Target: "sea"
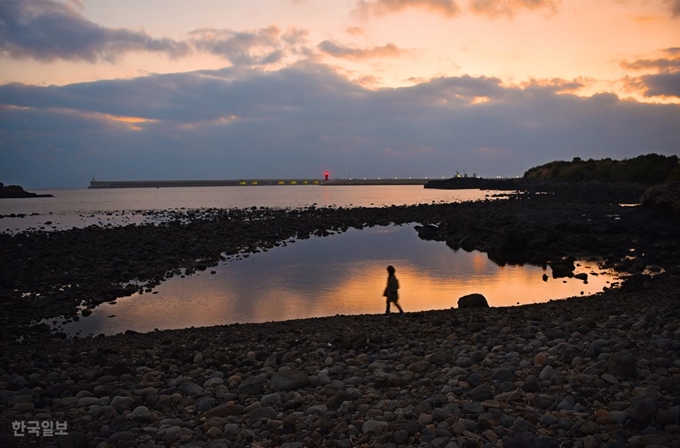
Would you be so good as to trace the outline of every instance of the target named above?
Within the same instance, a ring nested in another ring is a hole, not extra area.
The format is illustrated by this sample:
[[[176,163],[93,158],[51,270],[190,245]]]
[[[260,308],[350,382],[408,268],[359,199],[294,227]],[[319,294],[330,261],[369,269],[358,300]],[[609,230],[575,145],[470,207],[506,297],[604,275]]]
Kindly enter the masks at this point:
[[[513,306],[594,294],[618,283],[614,272],[600,268],[595,262],[578,261],[576,271],[588,274],[587,283],[577,279],[554,279],[540,265],[498,266],[482,252],[454,251],[442,242],[421,240],[411,224],[369,227],[305,240],[289,240],[283,245],[244,257],[232,258],[206,270],[168,279],[149,292],[123,297],[94,309],[92,315],[70,322],[59,316],[43,321],[71,336],[110,335],[130,330],[141,332],[240,323],[276,321],[337,315],[380,314],[387,310],[383,294],[387,277],[386,266],[394,265],[400,285],[400,303],[406,312],[453,308],[462,295],[482,293],[491,306]],[[79,189],[34,191],[52,194],[53,198],[3,199],[0,203],[0,231],[9,233],[66,230],[73,227],[130,225],[162,221],[168,212],[197,209],[263,207],[296,208],[314,205],[318,207],[385,207],[393,205],[429,204],[495,199],[507,192],[472,190],[437,190],[403,186],[277,186],[199,187],[145,189]]]

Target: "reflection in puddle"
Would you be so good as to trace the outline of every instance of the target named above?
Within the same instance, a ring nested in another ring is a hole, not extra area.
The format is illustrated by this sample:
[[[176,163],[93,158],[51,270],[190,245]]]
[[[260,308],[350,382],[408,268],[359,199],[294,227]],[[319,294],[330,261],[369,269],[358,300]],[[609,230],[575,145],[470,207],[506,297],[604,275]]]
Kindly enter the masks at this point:
[[[594,272],[604,274],[595,263],[581,263],[574,273],[588,273],[588,284],[574,278],[541,280],[545,270],[535,266],[499,266],[489,260],[486,254],[478,252],[453,251],[442,242],[420,240],[412,225],[356,229],[326,238],[314,238],[252,255],[246,259],[226,262],[217,267],[183,278],[172,278],[155,288],[154,292],[118,299],[115,305],[104,304],[94,309],[91,316],[64,325],[63,330],[68,334],[115,334],[130,329],[140,332],[235,323],[274,321],[345,314],[383,313],[385,304],[382,295],[386,280],[386,265],[394,265],[400,284],[400,303],[407,312],[456,307],[459,296],[474,293],[483,293],[491,306],[511,306],[599,292],[614,279],[609,275],[589,275]]]

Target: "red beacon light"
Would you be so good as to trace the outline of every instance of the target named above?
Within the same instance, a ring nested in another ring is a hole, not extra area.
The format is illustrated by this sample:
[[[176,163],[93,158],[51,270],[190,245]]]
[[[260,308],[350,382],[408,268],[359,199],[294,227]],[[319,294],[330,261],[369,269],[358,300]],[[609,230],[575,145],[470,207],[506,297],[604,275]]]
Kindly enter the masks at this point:
[[[327,171],[324,172],[325,180],[327,181],[329,177],[329,172]]]

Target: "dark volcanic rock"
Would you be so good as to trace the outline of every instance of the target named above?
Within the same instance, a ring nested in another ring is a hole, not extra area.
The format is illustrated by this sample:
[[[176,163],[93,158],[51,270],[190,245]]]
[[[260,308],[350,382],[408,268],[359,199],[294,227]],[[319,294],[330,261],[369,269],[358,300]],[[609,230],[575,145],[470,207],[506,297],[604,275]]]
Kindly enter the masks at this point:
[[[487,308],[489,307],[488,303],[486,299],[482,294],[475,293],[460,297],[458,301],[458,309],[477,308]]]
[[[50,194],[38,194],[25,191],[21,186],[16,185],[12,185],[6,186],[2,183],[0,183],[0,198],[23,198],[46,197],[54,197]]]
[[[676,214],[680,215],[680,181],[672,181],[650,187],[650,188],[645,191],[640,200],[642,206],[649,209],[655,209],[671,211]]]

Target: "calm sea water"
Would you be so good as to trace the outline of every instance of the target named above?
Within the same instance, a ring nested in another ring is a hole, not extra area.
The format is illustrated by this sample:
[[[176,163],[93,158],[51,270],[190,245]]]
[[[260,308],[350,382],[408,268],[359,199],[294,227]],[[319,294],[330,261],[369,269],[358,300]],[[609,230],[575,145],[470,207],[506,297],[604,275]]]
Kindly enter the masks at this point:
[[[34,192],[54,194],[54,198],[0,199],[0,215],[25,214],[23,218],[0,218],[0,231],[14,232],[42,228],[48,230],[96,225],[141,223],[153,219],[140,213],[144,211],[164,211],[180,209],[216,208],[275,207],[334,206],[374,206],[407,205],[425,203],[455,202],[484,199],[488,195],[501,192],[474,190],[436,190],[407,185],[403,186],[280,186],[206,187],[135,189],[96,189],[46,190]]]
[[[482,293],[492,306],[509,306],[596,293],[615,279],[609,273],[601,270],[595,263],[581,263],[576,272],[590,273],[587,285],[576,279],[542,279],[543,269],[536,266],[497,266],[482,252],[453,251],[442,242],[420,240],[412,225],[356,229],[323,238],[312,238],[252,255],[245,259],[223,262],[217,267],[183,278],[175,277],[166,281],[154,289],[154,293],[139,294],[97,307],[90,316],[63,326],[63,331],[70,335],[115,334],[130,329],[140,332],[235,323],[274,321],[345,314],[384,313],[386,300],[381,296],[386,284],[386,266],[393,265],[400,283],[400,303],[406,312],[456,307],[459,296],[472,293]],[[58,320],[46,322],[58,324]]]

